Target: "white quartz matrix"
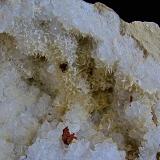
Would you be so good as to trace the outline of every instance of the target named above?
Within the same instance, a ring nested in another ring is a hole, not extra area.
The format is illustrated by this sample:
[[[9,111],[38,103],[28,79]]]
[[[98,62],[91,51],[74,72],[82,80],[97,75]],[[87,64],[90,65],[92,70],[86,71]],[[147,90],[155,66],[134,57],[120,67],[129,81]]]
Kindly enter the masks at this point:
[[[90,4],[80,0],[0,0],[0,160],[160,160],[160,29],[158,25],[152,22],[140,22],[138,21],[130,23],[125,22],[111,9],[100,3]],[[69,128],[70,133],[74,133],[77,138],[66,145],[62,139],[63,130],[66,126]]]

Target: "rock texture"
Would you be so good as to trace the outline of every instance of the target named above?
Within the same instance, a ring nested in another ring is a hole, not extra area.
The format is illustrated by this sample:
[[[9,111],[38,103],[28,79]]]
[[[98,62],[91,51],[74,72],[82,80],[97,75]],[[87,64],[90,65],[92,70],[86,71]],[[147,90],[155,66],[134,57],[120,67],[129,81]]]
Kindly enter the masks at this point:
[[[139,22],[127,23],[120,19],[118,15],[111,9],[100,3],[93,4],[89,4],[80,0],[4,0],[0,2],[0,160],[114,160],[157,160],[160,153],[160,29],[157,24],[148,22]],[[77,140],[75,138],[69,145],[65,145],[62,140],[62,134],[65,127],[69,128],[70,132],[75,133]]]

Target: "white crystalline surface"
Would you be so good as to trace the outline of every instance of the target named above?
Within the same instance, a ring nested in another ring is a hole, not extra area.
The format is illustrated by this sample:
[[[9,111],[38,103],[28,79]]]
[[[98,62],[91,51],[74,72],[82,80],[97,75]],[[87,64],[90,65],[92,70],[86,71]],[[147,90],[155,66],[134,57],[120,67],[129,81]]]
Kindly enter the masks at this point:
[[[4,0],[0,2],[0,160],[156,160],[160,158],[160,29],[157,24],[150,22],[140,22],[126,23],[111,9],[101,3],[89,4],[81,0]],[[76,138],[68,145],[64,144],[62,137],[64,127],[68,127],[70,132],[75,134]]]

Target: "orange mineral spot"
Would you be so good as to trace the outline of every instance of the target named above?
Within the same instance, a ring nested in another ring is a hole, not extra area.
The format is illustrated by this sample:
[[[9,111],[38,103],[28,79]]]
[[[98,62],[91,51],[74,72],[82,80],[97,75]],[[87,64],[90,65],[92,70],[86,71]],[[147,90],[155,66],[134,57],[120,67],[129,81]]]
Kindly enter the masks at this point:
[[[72,133],[72,135],[69,131],[68,127],[67,127],[63,129],[62,140],[64,143],[64,144],[68,145],[72,143],[71,142],[74,140],[72,139],[77,139],[77,136],[76,138],[75,133]]]

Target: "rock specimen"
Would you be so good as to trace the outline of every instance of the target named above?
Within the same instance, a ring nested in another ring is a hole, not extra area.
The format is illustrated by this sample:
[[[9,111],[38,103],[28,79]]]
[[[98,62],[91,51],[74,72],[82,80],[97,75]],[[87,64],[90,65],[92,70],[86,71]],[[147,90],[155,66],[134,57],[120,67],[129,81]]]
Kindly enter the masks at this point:
[[[0,2],[0,160],[126,160],[156,160],[160,154],[160,40],[160,28],[156,23],[140,22],[127,23],[120,19],[118,15],[111,9],[100,3],[90,4],[79,0],[4,0]],[[75,133],[77,140],[70,140],[68,145],[65,145],[62,140],[63,129],[67,127],[71,133]]]

